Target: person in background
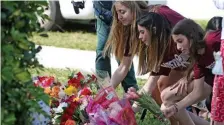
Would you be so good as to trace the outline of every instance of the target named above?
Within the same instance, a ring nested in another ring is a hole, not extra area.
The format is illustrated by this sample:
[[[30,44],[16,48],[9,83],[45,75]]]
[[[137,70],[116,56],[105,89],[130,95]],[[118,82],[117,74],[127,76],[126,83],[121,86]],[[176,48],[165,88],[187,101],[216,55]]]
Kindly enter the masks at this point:
[[[222,22],[219,20],[217,20],[216,25],[217,29],[213,32],[221,31],[221,43],[220,52],[215,54],[217,55],[219,59],[217,59],[215,65],[213,73],[216,75],[215,77],[213,89],[213,93],[211,111],[211,125],[224,125],[224,72],[223,74],[224,68],[224,20],[222,17]],[[218,9],[220,9],[224,10],[224,0],[213,0],[215,5]],[[221,60],[222,61],[218,63],[219,60]],[[217,71],[215,70],[219,70],[219,72]]]
[[[222,27],[221,25],[222,23],[222,17],[216,16],[214,17],[209,20],[205,29],[207,34],[207,36],[209,36],[215,33],[215,31],[220,31]],[[212,92],[211,94],[206,100],[206,106],[209,111],[210,112],[211,112],[211,108],[212,96]],[[215,36],[216,40],[220,40],[218,39],[220,38],[216,37]]]

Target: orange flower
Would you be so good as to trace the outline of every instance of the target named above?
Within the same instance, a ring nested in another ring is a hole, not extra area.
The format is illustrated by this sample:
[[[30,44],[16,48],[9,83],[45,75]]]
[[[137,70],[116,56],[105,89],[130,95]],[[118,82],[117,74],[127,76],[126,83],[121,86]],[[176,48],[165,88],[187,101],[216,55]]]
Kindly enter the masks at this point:
[[[44,93],[49,94],[51,93],[51,88],[50,87],[46,87],[45,89],[44,87]]]
[[[75,121],[70,119],[68,119],[65,124],[66,125],[76,125]]]
[[[58,86],[54,86],[52,89],[51,94],[50,95],[57,98],[58,96],[59,90],[60,92],[60,87]]]

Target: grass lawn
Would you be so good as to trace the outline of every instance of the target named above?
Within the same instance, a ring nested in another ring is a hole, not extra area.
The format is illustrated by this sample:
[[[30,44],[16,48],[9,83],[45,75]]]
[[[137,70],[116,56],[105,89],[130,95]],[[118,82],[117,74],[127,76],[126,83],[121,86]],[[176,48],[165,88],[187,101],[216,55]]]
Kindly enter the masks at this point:
[[[29,69],[29,70],[33,77],[34,76],[38,76],[36,75],[43,76],[53,76],[59,80],[59,81],[63,83],[67,81],[68,80],[68,76],[73,72],[78,72],[78,70],[70,69],[61,69],[47,68],[41,69],[43,68],[35,68],[33,69]],[[136,114],[136,118],[138,125],[162,125],[159,121],[154,118],[152,114],[149,113],[151,112],[147,112],[147,114],[144,121],[141,121],[140,118],[141,115],[140,114]],[[116,90],[119,96],[122,97],[123,93],[123,90],[120,85]],[[139,86],[142,86],[144,84],[145,80],[138,79],[137,81],[138,81]]]
[[[41,37],[40,35],[36,34],[34,34],[34,37],[30,39],[35,42],[35,44],[48,46],[52,46],[66,48],[76,49],[85,50],[95,50],[96,46],[96,35],[97,34],[93,33],[79,31],[77,32],[63,32],[65,33],[59,32],[47,32],[48,36],[49,37]]]
[[[97,39],[96,33],[92,31],[88,30],[93,27],[87,26],[75,26],[76,29],[77,27],[79,28],[74,31],[75,30],[71,30],[73,31],[65,29],[67,31],[65,32],[47,32],[48,36],[49,37],[42,37],[38,35],[40,34],[34,34],[33,38],[30,39],[36,43],[36,44],[40,45],[53,46],[58,47],[75,49],[86,50],[90,50],[95,51],[96,47]],[[202,26],[204,29],[208,21],[205,20],[196,20],[196,22]]]

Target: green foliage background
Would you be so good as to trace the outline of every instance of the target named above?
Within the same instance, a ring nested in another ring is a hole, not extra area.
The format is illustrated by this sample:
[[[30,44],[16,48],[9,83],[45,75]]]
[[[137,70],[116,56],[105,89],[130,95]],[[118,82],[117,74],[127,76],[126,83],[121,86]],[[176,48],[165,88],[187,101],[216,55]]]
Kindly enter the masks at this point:
[[[41,1],[1,1],[1,121],[2,125],[30,125],[31,118],[30,117],[31,112],[43,112],[40,108],[37,102],[42,100],[46,103],[49,103],[49,97],[45,94],[44,94],[42,89],[37,87],[33,87],[32,79],[30,73],[28,72],[28,68],[36,67],[40,65],[35,57],[40,50],[40,47],[36,47],[34,43],[27,39],[32,36],[32,32],[41,31],[39,23],[37,23],[37,14],[44,18],[47,18],[47,16],[43,14],[43,6],[47,6],[47,2]]]

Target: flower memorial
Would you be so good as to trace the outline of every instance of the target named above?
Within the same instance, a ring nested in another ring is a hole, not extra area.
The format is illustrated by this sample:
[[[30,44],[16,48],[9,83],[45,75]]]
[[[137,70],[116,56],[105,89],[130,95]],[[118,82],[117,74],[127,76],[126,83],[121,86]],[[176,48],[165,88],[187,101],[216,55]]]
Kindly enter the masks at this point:
[[[132,109],[130,102],[131,99],[138,98],[137,100],[143,108],[149,109],[148,110],[157,116],[160,114],[159,109],[150,97],[146,96],[138,97],[135,95],[129,95],[125,94],[125,95],[121,100],[117,95],[114,88],[109,84],[109,77],[100,78],[95,75],[85,74],[79,72],[71,75],[66,83],[62,83],[58,82],[54,77],[48,76],[38,76],[33,78],[34,84],[35,86],[44,88],[44,92],[50,96],[51,100],[49,103],[50,116],[51,116],[48,124],[61,125],[137,125],[134,112]]]

